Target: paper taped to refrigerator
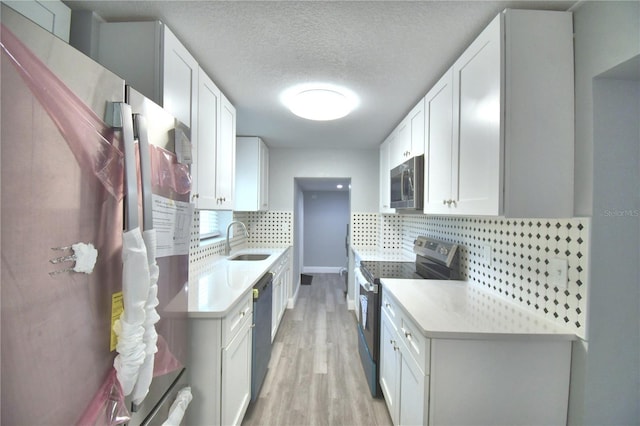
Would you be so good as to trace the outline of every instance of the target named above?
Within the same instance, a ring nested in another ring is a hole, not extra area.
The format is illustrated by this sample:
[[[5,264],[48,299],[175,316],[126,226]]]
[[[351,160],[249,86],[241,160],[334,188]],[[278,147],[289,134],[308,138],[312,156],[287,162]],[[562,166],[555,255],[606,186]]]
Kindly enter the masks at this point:
[[[178,255],[187,255],[189,252],[191,222],[193,215],[193,207],[190,203],[174,200],[155,194],[153,196],[153,225],[157,235],[157,257],[164,257]]]

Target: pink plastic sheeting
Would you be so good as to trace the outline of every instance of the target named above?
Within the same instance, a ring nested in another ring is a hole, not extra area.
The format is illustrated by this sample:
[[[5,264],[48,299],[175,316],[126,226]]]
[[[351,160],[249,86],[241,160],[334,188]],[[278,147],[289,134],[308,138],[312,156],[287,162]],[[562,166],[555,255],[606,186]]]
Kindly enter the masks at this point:
[[[191,189],[192,178],[191,178],[188,166],[177,162],[176,155],[160,147],[154,145],[150,145],[151,170],[152,178],[152,187],[172,190],[176,194],[183,195],[189,193]]]
[[[0,44],[6,56],[17,69],[23,79],[49,115],[63,136],[81,168],[87,173],[95,175],[111,195],[120,200],[123,195],[123,155],[113,142],[116,136],[112,128],[108,126],[88,107],[56,76],[11,33],[4,25],[0,24],[1,28],[1,39]]]
[[[183,364],[172,354],[165,339],[160,335],[158,336],[157,344],[158,350],[155,355],[153,377],[163,376],[164,375],[178,370],[183,368]]]
[[[116,369],[111,369],[106,379],[80,419],[77,424],[80,426],[113,426],[127,423],[130,419],[130,414],[126,407],[124,395],[121,387],[116,377]]]

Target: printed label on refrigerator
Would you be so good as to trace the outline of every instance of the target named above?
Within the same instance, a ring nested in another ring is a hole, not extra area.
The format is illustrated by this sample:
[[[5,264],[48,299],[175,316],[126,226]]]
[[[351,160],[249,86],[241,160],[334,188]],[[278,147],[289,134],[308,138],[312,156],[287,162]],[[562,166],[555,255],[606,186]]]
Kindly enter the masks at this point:
[[[153,226],[156,231],[157,241],[156,252],[156,257],[164,257],[178,255],[187,255],[189,251],[191,223],[193,215],[193,205],[187,202],[177,201],[154,194],[153,197]]]

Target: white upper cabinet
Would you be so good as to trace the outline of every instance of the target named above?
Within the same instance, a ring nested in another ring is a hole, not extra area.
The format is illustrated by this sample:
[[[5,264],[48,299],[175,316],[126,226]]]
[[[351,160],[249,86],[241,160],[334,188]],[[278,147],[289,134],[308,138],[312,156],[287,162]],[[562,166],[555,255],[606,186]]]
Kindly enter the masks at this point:
[[[234,187],[236,114],[233,106],[199,66],[196,60],[165,24],[159,21],[100,23],[99,28],[97,61],[123,78],[128,84],[164,108],[189,129],[193,152],[193,162],[191,166],[192,182],[191,198],[197,208],[203,210],[233,210]]]
[[[253,211],[268,210],[268,185],[269,169],[268,165],[269,157],[268,146],[258,137],[236,137],[236,166],[235,173],[236,177],[235,186],[235,210],[240,211]]]
[[[574,145],[573,112],[573,53],[571,12],[507,10],[495,18],[460,57],[426,97],[427,119],[427,165],[425,192],[425,213],[521,217],[571,217],[573,213],[573,149]],[[451,101],[451,113],[446,112]]]
[[[199,210],[212,210],[218,207],[216,188],[216,147],[220,123],[221,92],[211,79],[200,69],[198,84],[197,120],[199,124],[197,128],[198,135],[192,147],[193,151],[193,163],[191,167],[193,182],[191,197]]]
[[[71,15],[71,9],[61,1],[57,0],[48,0],[44,1],[30,0],[4,0],[2,2],[24,16],[61,39],[68,43],[70,37]]]
[[[194,161],[191,168],[193,177],[192,200],[200,210],[232,210],[235,173],[235,109],[215,84],[204,72],[200,69],[197,109],[198,134],[197,142],[194,146]]]
[[[453,155],[453,73],[450,69],[434,86],[425,97],[425,110],[427,127],[425,165],[424,206],[425,212],[435,214],[450,213],[451,199],[458,197],[453,195],[452,177]]]
[[[220,116],[220,125],[219,138],[216,147],[216,198],[218,209],[225,210],[233,210],[234,206],[235,178],[236,131],[236,109],[222,93],[221,97]]]
[[[390,167],[392,168],[413,157],[424,153],[425,139],[425,118],[424,99],[421,99],[394,130],[395,136],[390,148]]]
[[[163,99],[162,104],[165,109],[192,130],[192,134],[198,132],[195,118],[197,109],[198,81],[200,70],[198,63],[170,30],[167,26],[163,26],[164,30],[163,35],[164,46],[163,53]]]
[[[190,129],[192,141],[197,133],[195,116],[196,118],[199,67],[197,62],[166,25],[159,21],[146,21],[144,22],[125,22],[101,23],[99,29],[97,61],[124,79],[131,86],[164,108]]]

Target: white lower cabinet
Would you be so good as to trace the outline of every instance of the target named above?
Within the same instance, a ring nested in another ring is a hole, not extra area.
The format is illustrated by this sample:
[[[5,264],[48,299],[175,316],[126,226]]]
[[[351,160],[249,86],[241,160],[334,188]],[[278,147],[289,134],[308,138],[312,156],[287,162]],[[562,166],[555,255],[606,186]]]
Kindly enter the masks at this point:
[[[398,424],[397,420],[399,416],[398,411],[399,404],[397,403],[399,386],[400,368],[400,355],[396,340],[397,340],[397,333],[386,313],[383,312],[381,320],[380,353],[380,367],[379,381],[389,412],[394,424]]]
[[[380,383],[391,418],[395,425],[420,425],[427,424],[428,416],[428,406],[429,384],[428,376],[424,372],[424,366],[419,366],[416,360],[412,356],[408,347],[403,341],[407,339],[396,326],[390,316],[383,308],[381,326],[380,371]]]
[[[188,366],[189,380],[192,389],[193,399],[189,406],[187,424],[202,425],[240,425],[250,401],[251,389],[252,313],[253,303],[252,292],[250,291],[231,308],[225,317],[219,318],[192,318],[189,322],[190,337],[189,360]]]
[[[222,352],[222,366],[221,421],[221,425],[240,425],[251,398],[251,368],[252,344],[251,321],[246,321],[236,336]]]
[[[274,265],[273,274],[272,322],[271,339],[274,340],[280,323],[283,317],[287,307],[288,299],[291,286],[291,270],[289,252],[285,251],[280,258],[278,262]]]
[[[536,335],[492,336],[449,333],[446,337],[428,338],[421,332],[416,334],[417,327],[410,314],[383,289],[382,304],[380,352],[380,385],[394,425],[566,425],[571,361],[571,341]]]
[[[413,360],[411,356],[401,355],[399,401],[399,420],[398,424],[407,425],[421,425],[426,424],[428,404],[429,384],[428,376],[423,373],[417,363]]]

